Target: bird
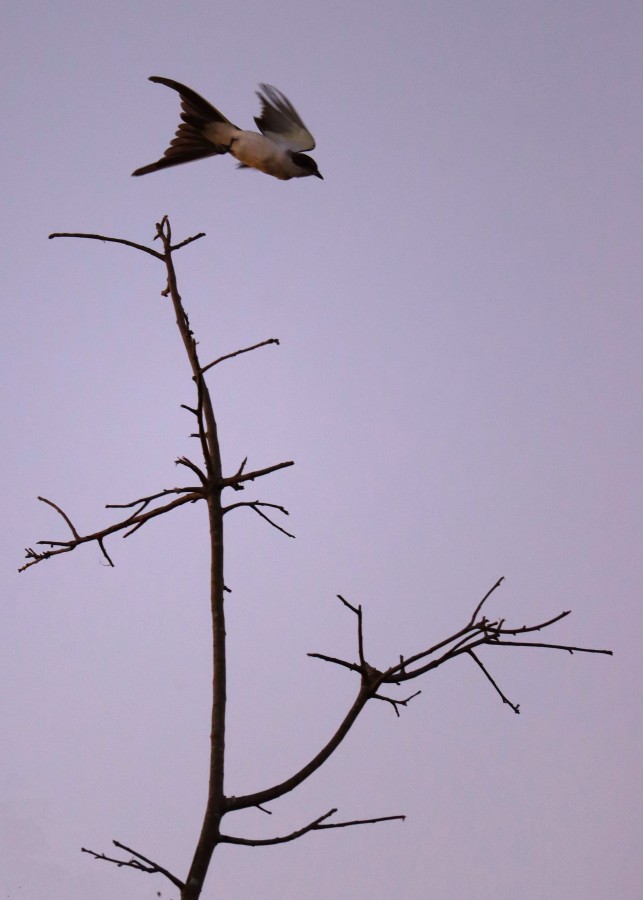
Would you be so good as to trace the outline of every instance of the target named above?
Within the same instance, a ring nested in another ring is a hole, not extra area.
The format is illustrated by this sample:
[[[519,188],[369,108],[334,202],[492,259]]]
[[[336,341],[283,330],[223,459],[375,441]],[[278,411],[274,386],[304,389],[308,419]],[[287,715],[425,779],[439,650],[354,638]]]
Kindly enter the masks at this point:
[[[272,85],[262,83],[257,94],[261,103],[261,113],[254,120],[260,132],[242,130],[228,120],[222,113],[189,87],[171,79],[152,75],[150,81],[167,86],[178,93],[181,99],[181,122],[169,146],[158,161],[135,170],[131,175],[139,176],[214,155],[231,154],[238,162],[237,168],[253,168],[282,180],[313,175],[323,180],[315,161],[303,151],[314,150],[315,140],[286,96]]]

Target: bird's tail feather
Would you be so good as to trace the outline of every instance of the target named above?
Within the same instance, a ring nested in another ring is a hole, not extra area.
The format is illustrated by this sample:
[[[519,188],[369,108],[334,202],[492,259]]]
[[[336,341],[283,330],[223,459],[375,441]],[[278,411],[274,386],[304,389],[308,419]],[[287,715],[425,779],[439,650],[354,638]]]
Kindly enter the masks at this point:
[[[181,98],[181,122],[178,127],[175,136],[161,159],[156,162],[135,170],[131,175],[138,176],[210,156],[228,152],[229,145],[219,144],[207,138],[203,132],[210,125],[210,132],[214,131],[216,136],[217,129],[212,129],[212,125],[223,125],[233,129],[237,128],[226,117],[193,90],[175,81],[158,76],[151,76],[150,81],[163,84],[178,92]]]

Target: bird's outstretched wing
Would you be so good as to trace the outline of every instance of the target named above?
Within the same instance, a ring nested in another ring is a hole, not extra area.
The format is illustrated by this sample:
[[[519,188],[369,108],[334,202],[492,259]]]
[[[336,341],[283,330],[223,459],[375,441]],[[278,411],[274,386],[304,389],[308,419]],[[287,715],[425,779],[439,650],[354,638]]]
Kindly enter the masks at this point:
[[[181,99],[181,122],[163,157],[156,162],[136,170],[131,174],[138,176],[169,167],[228,152],[231,136],[239,130],[212,105],[190,88],[173,80],[158,76],[150,76],[149,81],[162,84],[178,92]]]
[[[295,109],[286,96],[279,90],[267,84],[260,84],[261,91],[256,92],[262,104],[261,115],[255,118],[255,122],[260,131],[267,137],[286,148],[295,152],[308,151],[315,148],[315,140]]]

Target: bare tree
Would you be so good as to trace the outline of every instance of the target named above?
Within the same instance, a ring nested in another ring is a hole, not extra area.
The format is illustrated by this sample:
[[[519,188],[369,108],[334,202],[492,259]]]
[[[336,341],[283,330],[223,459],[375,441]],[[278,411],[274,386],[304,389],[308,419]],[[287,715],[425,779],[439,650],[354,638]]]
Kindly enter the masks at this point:
[[[612,651],[539,641],[536,635],[571,614],[567,610],[534,625],[509,625],[504,618],[488,619],[484,613],[485,603],[503,582],[501,577],[480,600],[462,628],[432,646],[408,656],[399,656],[384,670],[370,665],[364,639],[363,609],[340,596],[339,600],[355,620],[357,653],[351,661],[316,652],[307,655],[344,668],[357,675],[357,695],[335,732],[307,764],[282,782],[244,796],[227,796],[224,791],[226,702],[226,652],[224,558],[224,515],[239,507],[248,507],[283,534],[290,534],[273,517],[289,514],[283,506],[259,501],[240,500],[223,504],[223,491],[243,492],[246,484],[293,465],[291,460],[247,472],[245,459],[233,475],[223,474],[217,424],[205,373],[229,358],[279,341],[274,337],[203,364],[199,357],[196,343],[177,285],[173,253],[203,236],[202,232],[173,245],[170,222],[166,216],[155,227],[160,250],[127,240],[95,234],[55,233],[49,238],[72,237],[122,244],[157,258],[166,268],[167,283],[162,295],[170,297],[196,389],[195,406],[184,406],[194,417],[201,458],[199,464],[184,456],[176,462],[191,475],[192,484],[165,489],[122,504],[108,504],[109,508],[122,510],[122,517],[105,529],[82,535],[61,507],[44,497],[37,498],[55,509],[71,531],[71,538],[38,540],[37,548],[26,548],[27,561],[20,571],[90,542],[98,545],[108,565],[114,565],[105,545],[110,536],[121,532],[127,538],[152,519],[187,504],[205,502],[208,508],[210,543],[210,597],[212,624],[212,689],[211,740],[208,797],[200,834],[187,875],[184,880],[138,851],[114,839],[113,844],[126,855],[120,858],[81,848],[97,859],[150,874],[161,874],[179,889],[181,900],[196,900],[201,894],[215,848],[223,844],[258,846],[285,843],[321,829],[342,828],[405,818],[401,815],[345,821],[334,820],[338,809],[330,809],[291,833],[267,839],[234,836],[222,831],[222,820],[227,813],[270,803],[295,789],[325,763],[341,743],[370,699],[390,704],[397,715],[420,691],[401,697],[389,696],[388,689],[403,685],[460,656],[470,657],[501,699],[517,714],[520,706],[507,697],[478,655],[478,648],[536,648],[611,655]]]

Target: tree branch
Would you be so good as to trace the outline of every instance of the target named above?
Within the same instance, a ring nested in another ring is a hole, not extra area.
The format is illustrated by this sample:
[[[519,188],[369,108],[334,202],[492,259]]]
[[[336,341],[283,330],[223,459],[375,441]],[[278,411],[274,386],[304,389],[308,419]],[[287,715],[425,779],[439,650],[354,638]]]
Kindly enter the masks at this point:
[[[253,501],[251,502],[237,502],[222,509],[224,515],[234,509],[242,507],[248,507],[252,509],[260,516],[276,529],[292,539],[296,536],[277,524],[257,507],[267,507],[276,509],[288,517],[289,513],[283,506],[267,502]]]
[[[369,824],[374,824],[386,821],[399,820],[404,821],[406,817],[402,815],[382,816],[368,819],[356,820],[333,823],[326,823],[325,820],[336,813],[337,809],[333,808],[304,827],[284,836],[267,839],[248,839],[222,835],[223,842],[247,846],[267,846],[290,842],[312,831],[336,828],[341,828]]]
[[[145,508],[154,500],[163,497],[174,494],[201,493],[201,488],[197,486],[190,486],[190,487],[166,489],[151,495],[145,496],[129,502],[118,504],[114,503],[105,505],[105,509],[125,509],[137,506],[142,507],[136,512],[141,512]]]
[[[511,641],[495,640],[489,642],[489,646],[499,646],[528,647],[546,649],[550,649],[566,651],[571,654],[575,652],[581,653],[605,655],[613,656],[613,651],[605,649],[601,649],[573,646],[575,645],[564,645],[540,642],[527,642]]]
[[[520,711],[519,704],[513,704],[503,693],[496,682],[492,677],[483,664],[473,651],[469,650],[468,654],[479,667],[506,705],[507,703],[515,713],[519,715]]]
[[[364,648],[363,633],[363,615],[361,606],[355,607],[338,594],[340,601],[355,614],[358,620],[358,648],[359,662],[352,662],[320,653],[308,653],[309,656],[346,668],[360,675],[360,688],[358,696],[338,730],[313,761],[316,766],[320,764],[335,750],[369,699],[378,699],[390,703],[399,717],[399,705],[406,705],[417,693],[401,701],[378,694],[378,689],[384,684],[397,684],[414,679],[446,662],[466,653],[473,659],[501,697],[515,712],[519,712],[519,706],[508,700],[483,664],[472,651],[479,646],[530,646],[580,652],[603,653],[612,655],[610,651],[544,643],[502,640],[502,635],[513,635],[539,631],[556,623],[570,614],[568,610],[534,626],[505,627],[503,618],[492,622],[483,617],[480,621],[476,622],[483,605],[502,582],[502,577],[487,593],[476,607],[467,625],[447,638],[420,652],[408,657],[401,655],[398,662],[383,671],[379,671],[367,662]],[[267,791],[252,795],[256,802],[263,802],[282,795],[292,789],[311,773],[304,768],[289,780]],[[250,805],[248,798],[234,798],[241,806]],[[426,659],[430,660],[414,670],[409,668],[415,664]]]
[[[248,473],[243,474],[239,472],[233,476],[222,480],[222,487],[234,487],[244,482],[256,480],[255,479],[279,470],[294,465],[294,461],[287,461]]]
[[[145,246],[125,239],[115,238],[97,234],[81,233],[53,233],[49,235],[49,239],[64,237],[97,240],[103,242],[111,242],[120,244],[131,247],[145,253],[149,254],[162,261],[164,260],[164,255],[153,249]]]
[[[195,473],[204,486],[208,484],[208,479],[204,472],[194,463],[188,457],[180,457],[175,461],[177,465],[185,466]]]
[[[82,847],[80,851],[92,855],[95,859],[110,862],[114,864],[118,867],[129,867],[150,874],[160,874],[164,876],[172,882],[177,887],[181,890],[185,887],[184,883],[165,868],[154,862],[136,851],[117,841],[113,840],[114,845],[135,857],[129,860],[120,860],[92,850]]]
[[[38,545],[44,545],[58,548],[40,552],[30,548],[26,548],[26,558],[30,561],[17,570],[22,572],[34,565],[53,556],[72,551],[82,544],[92,542],[97,542],[110,567],[114,565],[106,551],[103,542],[106,537],[125,529],[130,529],[129,534],[152,519],[187,503],[191,503],[204,498],[201,491],[195,491],[179,497],[167,504],[144,512],[129,516],[123,520],[96,532],[86,535],[80,535],[69,518],[57,505],[43,497],[37,499],[51,506],[60,514],[72,531],[73,539],[68,541],[44,540],[37,541]]]
[[[316,652],[310,652],[306,655],[311,658],[314,658],[344,667],[352,671],[359,673],[361,672],[361,667],[359,664],[338,658],[332,657],[328,655]]]
[[[242,838],[225,835],[221,835],[222,842],[239,845],[248,846],[267,846],[285,843],[295,840],[312,831],[320,828],[320,824],[327,818],[337,812],[337,809],[332,809],[316,819],[312,822],[302,828],[283,836],[267,839],[258,839]]]
[[[159,252],[144,245],[124,239],[89,233],[51,233],[48,237],[51,239],[62,237],[96,240],[103,242],[109,242],[121,244],[138,250],[153,256],[161,261],[165,261],[165,254]],[[178,250],[199,239],[205,237],[205,233],[201,232],[184,240],[178,244],[169,247],[171,252]]]
[[[204,366],[201,371],[204,375],[208,370],[222,362],[240,355],[270,344],[280,345],[279,339],[274,338],[270,338],[249,347],[244,348],[222,356]]]
[[[476,607],[469,622],[470,627],[474,625],[476,619],[482,608],[491,595],[498,589],[504,580],[504,576],[501,576],[498,580],[487,592]]]
[[[334,823],[326,823],[318,826],[317,830],[336,828],[350,827],[358,825],[371,824],[376,824],[381,822],[398,820],[405,821],[406,817],[405,815],[393,815],[389,816],[382,816],[369,819],[356,820]]]
[[[421,694],[421,690],[419,690],[403,700],[394,699],[377,693],[373,694],[373,699],[378,699],[392,705],[395,713],[398,718],[401,717],[397,706],[402,706],[406,707],[410,701]]]
[[[334,752],[347,734],[368,700],[370,695],[370,688],[363,680],[356,698],[340,725],[323,748],[310,761],[291,777],[282,782],[267,789],[261,790],[248,795],[228,797],[226,801],[226,811],[232,811],[265,804],[290,792],[314,773]]]
[[[177,244],[170,247],[171,253],[181,249],[191,243],[206,236],[206,232],[201,232],[197,234],[187,238]]]

